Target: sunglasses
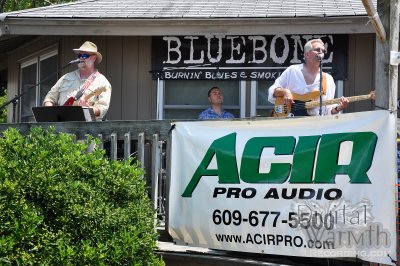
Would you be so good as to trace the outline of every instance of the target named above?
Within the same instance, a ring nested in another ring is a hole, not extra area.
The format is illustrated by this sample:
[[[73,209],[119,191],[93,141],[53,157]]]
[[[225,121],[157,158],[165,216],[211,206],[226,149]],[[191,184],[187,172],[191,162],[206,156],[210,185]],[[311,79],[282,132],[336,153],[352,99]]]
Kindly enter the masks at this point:
[[[81,59],[86,59],[90,57],[92,55],[88,54],[85,53],[81,54],[82,53],[78,54],[78,58]]]
[[[325,55],[326,51],[324,48],[321,48],[317,47],[319,48],[314,48],[313,51],[315,51],[319,53],[324,53]]]

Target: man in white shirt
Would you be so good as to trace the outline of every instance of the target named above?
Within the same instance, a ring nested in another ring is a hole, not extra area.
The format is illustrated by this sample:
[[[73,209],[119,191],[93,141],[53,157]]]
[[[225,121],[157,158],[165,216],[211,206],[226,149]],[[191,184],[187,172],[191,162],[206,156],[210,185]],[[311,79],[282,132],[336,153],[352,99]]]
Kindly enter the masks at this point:
[[[292,105],[294,104],[293,94],[304,95],[314,91],[319,91],[320,87],[320,63],[326,51],[323,43],[321,39],[312,39],[305,44],[304,49],[304,64],[293,65],[287,68],[269,89],[268,99],[271,103],[275,103],[276,97],[283,97],[285,105],[292,109],[294,114],[295,114],[296,109],[304,108],[304,105],[299,105],[294,109]],[[327,73],[323,73],[322,83],[323,91],[322,100],[329,100],[334,98],[336,87],[332,76]],[[339,104],[323,106],[321,115],[326,115],[337,114],[348,106],[349,100],[341,96]],[[319,115],[319,107],[306,109],[305,115],[309,115],[314,116]],[[313,100],[319,100],[319,96],[318,99]]]

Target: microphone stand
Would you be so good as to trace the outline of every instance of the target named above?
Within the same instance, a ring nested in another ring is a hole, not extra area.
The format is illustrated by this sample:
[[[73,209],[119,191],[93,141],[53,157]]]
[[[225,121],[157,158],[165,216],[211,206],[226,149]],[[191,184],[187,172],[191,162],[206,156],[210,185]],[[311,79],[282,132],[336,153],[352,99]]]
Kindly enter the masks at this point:
[[[62,67],[56,72],[52,73],[43,79],[39,82],[34,85],[31,86],[26,89],[25,92],[22,92],[18,94],[13,98],[2,105],[0,107],[0,111],[1,111],[7,106],[11,103],[13,104],[12,111],[13,112],[12,119],[12,123],[15,123],[16,117],[15,118],[16,111],[16,107],[19,101],[19,99],[33,88],[38,86],[45,81],[49,79],[56,74],[60,73],[59,72],[67,67],[72,64],[77,62],[77,60],[73,60]]]
[[[323,56],[318,55],[318,59],[320,63],[320,74],[319,72],[320,77],[319,92],[320,98],[319,96],[320,101],[319,112],[319,116],[322,116],[322,97],[323,93],[322,86],[322,62]]]

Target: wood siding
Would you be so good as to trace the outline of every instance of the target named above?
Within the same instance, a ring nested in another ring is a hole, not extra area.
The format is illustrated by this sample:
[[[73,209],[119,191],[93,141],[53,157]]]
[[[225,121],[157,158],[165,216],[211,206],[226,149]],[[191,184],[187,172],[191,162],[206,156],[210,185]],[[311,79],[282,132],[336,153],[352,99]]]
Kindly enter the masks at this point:
[[[357,34],[349,36],[349,51],[348,74],[348,80],[344,84],[344,96],[351,96],[368,94],[370,91],[374,90],[375,74],[375,36],[372,34]],[[363,111],[372,110],[375,108],[371,101],[358,101],[360,102],[351,103],[348,108],[347,112]]]
[[[141,120],[156,119],[156,82],[151,79],[151,37],[145,36],[93,36],[89,37],[54,36],[50,37],[40,37],[11,52],[8,57],[8,94],[9,100],[18,93],[19,83],[19,66],[22,59],[37,55],[41,51],[52,48],[59,48],[59,67],[76,58],[71,49],[79,47],[84,41],[89,40],[95,42],[103,56],[103,61],[98,68],[109,79],[113,89],[110,109],[107,115],[107,120]],[[349,47],[348,78],[344,83],[344,96],[367,94],[373,89],[374,79],[375,38],[373,34],[354,34],[349,36]],[[350,104],[348,111],[352,112],[357,111],[372,110],[373,106],[368,100]],[[77,69],[74,65],[65,69],[64,73]],[[12,106],[10,105],[8,114],[12,114]],[[9,115],[10,122],[13,115]]]
[[[113,88],[110,108],[106,118],[109,120],[141,120],[154,119],[156,112],[156,91],[155,84],[151,79],[151,75],[149,72],[151,69],[151,37],[104,37],[100,36],[90,37],[74,37],[66,36],[64,37],[43,37],[15,50],[9,54],[8,61],[9,67],[8,76],[9,100],[18,93],[19,83],[19,68],[21,60],[30,58],[38,54],[38,51],[56,47],[59,51],[59,66],[61,67],[77,57],[72,50],[79,47],[84,41],[89,40],[95,43],[103,56],[103,60],[98,67],[99,71],[105,75],[111,83]],[[65,69],[62,74],[77,69],[73,64]],[[12,110],[11,105],[9,107],[9,114],[11,114]],[[11,121],[11,115],[8,120]]]

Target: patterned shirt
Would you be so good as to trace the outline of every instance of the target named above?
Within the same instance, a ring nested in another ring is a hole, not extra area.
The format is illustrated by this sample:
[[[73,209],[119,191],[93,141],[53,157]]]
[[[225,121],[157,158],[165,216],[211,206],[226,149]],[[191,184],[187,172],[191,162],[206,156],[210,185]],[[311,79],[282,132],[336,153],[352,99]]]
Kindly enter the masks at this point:
[[[220,115],[215,112],[211,107],[209,107],[201,113],[200,114],[198,118],[202,120],[217,119],[230,119],[234,118],[234,115],[230,113],[223,110],[222,111]]]

